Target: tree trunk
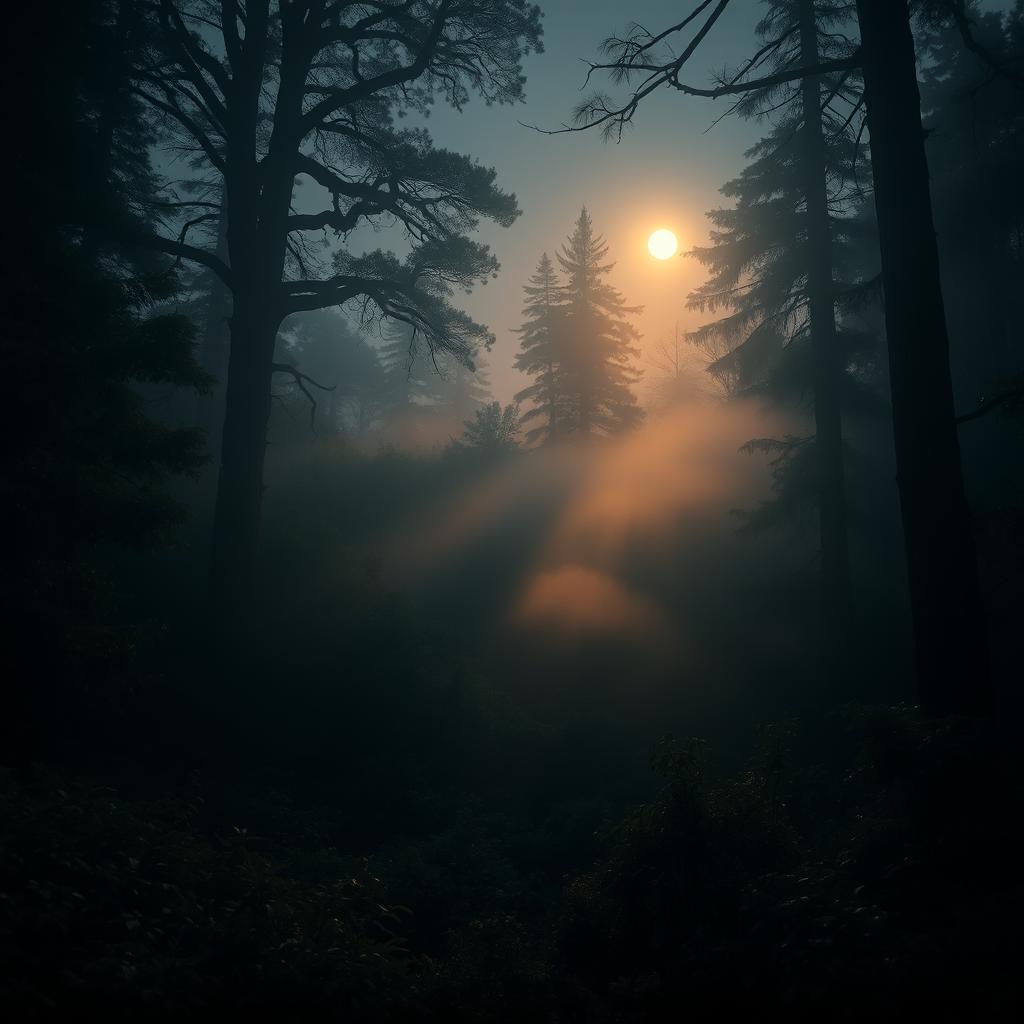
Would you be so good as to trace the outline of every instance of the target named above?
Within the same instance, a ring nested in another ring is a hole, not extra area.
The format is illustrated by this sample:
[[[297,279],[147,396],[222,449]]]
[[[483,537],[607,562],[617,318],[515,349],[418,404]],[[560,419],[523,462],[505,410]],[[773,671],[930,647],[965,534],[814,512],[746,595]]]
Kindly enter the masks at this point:
[[[102,230],[108,227],[103,221],[111,214],[110,206],[114,158],[113,152],[115,131],[125,116],[125,96],[127,89],[127,70],[120,61],[107,61],[100,70],[99,80],[102,88],[89,172],[92,176],[92,191],[100,196],[101,223],[85,224],[82,237],[82,252],[89,263],[95,263],[99,256]],[[130,34],[137,21],[134,5],[125,0],[121,0],[117,5],[114,28],[114,44],[119,57],[127,51]]]
[[[963,481],[953,399],[948,340],[932,211],[913,41],[907,0],[857,0],[862,42],[866,101],[883,275],[895,445],[916,653],[917,682],[921,703],[928,714],[986,713],[992,701],[988,648],[970,514]]]
[[[821,557],[822,605],[825,642],[833,653],[838,653],[848,624],[849,596],[849,570],[840,389],[841,367],[835,321],[832,246],[827,191],[827,149],[822,127],[819,77],[805,77],[801,83],[804,125],[802,130],[804,191],[806,207],[808,294],[812,349]],[[804,67],[818,64],[817,27],[814,0],[800,0],[801,59]]]
[[[215,454],[219,453],[220,433],[224,418],[225,382],[227,377],[230,336],[229,324],[232,308],[231,292],[218,275],[211,271],[206,274],[209,284],[209,292],[200,351],[201,364],[215,379],[211,392],[198,398],[199,424],[206,430],[210,449]],[[216,252],[217,257],[229,266],[227,190],[222,188]]]
[[[256,288],[239,285],[235,286],[224,422],[214,524],[212,560],[212,596],[215,619],[223,632],[233,632],[244,615],[252,585],[258,545],[267,426],[269,421],[273,354],[279,320]]]
[[[294,185],[292,162],[300,144],[297,132],[306,65],[292,51],[286,32],[273,124],[267,155],[257,159],[260,100],[268,42],[269,4],[261,0],[250,4],[242,70],[236,74],[229,109],[224,186],[228,249],[232,274],[232,309],[225,408],[211,558],[211,594],[215,622],[223,639],[234,639],[248,618],[258,552],[267,428],[270,415],[272,370],[277,333],[284,315],[280,303],[287,239],[287,222]]]

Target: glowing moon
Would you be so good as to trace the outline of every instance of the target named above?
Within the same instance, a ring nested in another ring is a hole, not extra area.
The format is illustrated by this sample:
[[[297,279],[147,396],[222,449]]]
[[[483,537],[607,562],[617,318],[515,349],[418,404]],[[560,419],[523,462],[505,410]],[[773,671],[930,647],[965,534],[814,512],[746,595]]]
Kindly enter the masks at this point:
[[[667,229],[660,229],[652,233],[648,241],[648,248],[651,255],[660,260],[666,260],[675,255],[678,249],[678,241],[674,233]]]

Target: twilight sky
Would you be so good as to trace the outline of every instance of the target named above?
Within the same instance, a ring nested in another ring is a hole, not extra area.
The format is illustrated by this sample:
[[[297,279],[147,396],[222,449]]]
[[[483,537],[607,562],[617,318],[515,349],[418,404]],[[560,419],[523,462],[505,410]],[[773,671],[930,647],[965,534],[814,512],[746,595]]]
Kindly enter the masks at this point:
[[[497,169],[502,186],[517,193],[523,214],[510,229],[485,226],[480,234],[492,247],[503,265],[499,279],[461,299],[466,310],[492,328],[498,340],[489,358],[495,396],[508,401],[526,382],[511,366],[519,342],[513,330],[521,322],[522,288],[545,249],[552,255],[570,232],[582,204],[588,206],[597,230],[607,238],[616,266],[611,278],[631,303],[646,307],[638,323],[648,348],[672,332],[677,318],[682,328],[695,321],[683,306],[686,293],[703,278],[702,270],[690,259],[654,260],[647,251],[647,238],[658,226],[672,229],[680,239],[681,250],[706,238],[704,210],[716,203],[718,185],[742,166],[742,152],[756,137],[756,127],[730,118],[707,134],[703,133],[725,103],[689,102],[667,93],[651,96],[620,144],[604,143],[597,131],[549,137],[521,126],[519,121],[554,129],[568,119],[579,100],[586,69],[582,59],[597,55],[600,41],[636,20],[652,30],[668,25],[681,9],[678,0],[550,0],[543,4],[545,52],[526,61],[526,103],[516,107],[487,107],[477,101],[460,114],[441,107],[431,116],[429,128],[438,144],[469,153]],[[760,3],[739,0],[708,39],[690,78],[704,77],[710,69],[738,60],[749,48]]]
[[[600,41],[636,21],[655,31],[672,23],[688,5],[674,0],[542,0],[545,52],[526,60],[526,103],[516,106],[488,107],[474,100],[461,114],[439,105],[427,123],[437,145],[466,153],[498,169],[500,186],[517,194],[523,214],[510,229],[484,225],[478,236],[490,244],[503,265],[499,278],[458,302],[498,336],[490,360],[494,395],[506,402],[526,382],[511,366],[518,343],[514,330],[521,320],[522,288],[544,250],[553,254],[569,232],[582,204],[589,208],[597,230],[607,238],[616,267],[611,279],[631,303],[646,307],[639,324],[647,351],[671,334],[677,321],[683,330],[701,321],[684,307],[686,294],[704,278],[701,268],[691,259],[654,260],[646,249],[647,238],[654,229],[666,226],[678,235],[682,251],[707,240],[706,210],[721,204],[719,185],[742,170],[744,152],[759,136],[764,126],[730,117],[708,131],[712,122],[727,108],[727,102],[684,97],[661,90],[646,100],[621,144],[603,143],[597,131],[548,137],[520,125],[520,121],[554,129],[567,120],[580,97],[586,69],[582,59],[597,56]],[[759,0],[735,0],[693,57],[686,80],[702,86],[712,71],[737,64],[752,51],[753,29],[763,7]],[[377,247],[384,239],[351,237],[350,244]],[[985,0],[988,9],[1009,8],[1010,0]],[[607,80],[596,85],[612,92]]]

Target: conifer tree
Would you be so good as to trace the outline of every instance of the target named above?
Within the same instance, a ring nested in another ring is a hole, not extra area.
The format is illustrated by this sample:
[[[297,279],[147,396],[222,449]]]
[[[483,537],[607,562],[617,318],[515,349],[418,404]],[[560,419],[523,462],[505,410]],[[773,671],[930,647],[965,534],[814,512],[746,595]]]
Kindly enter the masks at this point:
[[[534,378],[532,383],[517,393],[516,400],[530,405],[520,419],[526,428],[525,439],[530,444],[554,441],[558,435],[560,422],[559,405],[565,403],[560,391],[562,360],[560,346],[564,336],[560,329],[561,305],[560,284],[550,257],[544,252],[535,271],[524,288],[526,300],[523,310],[524,321],[518,330],[520,337],[520,350],[515,359],[515,368]]]
[[[751,449],[776,451],[776,484],[812,498],[818,509],[824,612],[833,643],[842,635],[850,595],[842,408],[859,381],[850,371],[860,349],[871,341],[863,332],[843,331],[836,319],[837,278],[849,260],[852,237],[863,223],[857,218],[859,192],[854,174],[861,147],[850,124],[859,98],[856,78],[848,71],[822,80],[818,76],[752,91],[736,105],[745,117],[771,112],[776,124],[770,134],[749,151],[750,165],[721,191],[737,200],[735,209],[712,211],[713,244],[694,253],[712,272],[711,279],[689,298],[690,309],[729,312],[690,335],[691,339],[719,355],[708,369],[728,391],[757,390],[788,402],[811,398],[815,423],[814,438],[762,439]],[[782,68],[795,59],[810,67],[843,57],[849,45],[841,31],[850,11],[833,0],[772,0],[758,28],[763,40],[793,40],[774,49],[766,67]],[[793,494],[778,492],[780,508],[793,508]],[[808,487],[799,474],[808,471],[814,475]],[[829,99],[822,110],[823,86]]]
[[[595,129],[618,138],[645,99],[662,87],[705,98],[737,96],[807,78],[859,70],[864,82],[863,110],[871,147],[873,191],[884,287],[889,381],[909,589],[914,626],[917,681],[923,707],[931,714],[985,713],[993,706],[989,654],[972,522],[961,463],[940,265],[931,204],[931,186],[922,125],[917,52],[911,23],[913,11],[925,9],[953,21],[966,47],[983,57],[993,75],[1021,83],[1021,73],[992,54],[974,34],[967,1],[855,0],[861,41],[851,54],[808,67],[796,56],[775,73],[763,74],[766,56],[789,44],[790,34],[776,37],[736,70],[705,89],[683,81],[686,67],[730,2],[698,2],[682,20],[659,32],[635,24],[623,38],[613,37],[604,42],[605,61],[592,63],[588,80],[597,72],[608,72],[614,81],[632,83],[630,95],[616,100],[599,91],[577,107],[574,130]],[[679,51],[671,44],[684,30],[693,34]]]
[[[180,198],[168,181],[169,200],[181,214],[159,232],[133,232],[135,242],[210,269],[224,281],[232,296],[225,412],[214,522],[211,584],[219,631],[225,638],[240,635],[257,553],[276,335],[285,316],[304,310],[360,303],[365,313],[412,324],[432,349],[466,358],[490,332],[451,304],[452,290],[486,280],[498,270],[488,248],[470,237],[484,218],[507,227],[519,214],[515,197],[497,187],[495,173],[470,158],[435,147],[424,128],[406,129],[396,123],[407,112],[424,112],[439,97],[459,109],[474,92],[490,103],[517,102],[523,95],[522,57],[540,47],[540,10],[522,0],[430,0],[372,5],[289,0],[212,4],[204,0],[162,0],[145,6],[159,30],[155,47],[134,73],[133,91],[167,130],[167,144],[192,153],[212,189],[222,188],[227,214],[228,265],[216,255],[214,240],[201,244],[202,228],[220,217],[220,204]],[[311,259],[307,241],[329,229],[342,239],[358,226],[383,218],[400,223],[413,244],[405,258],[383,250],[357,255],[338,247],[330,260]],[[314,181],[331,198],[317,211],[295,211],[294,191],[300,177]]]
[[[590,216],[584,206],[572,234],[556,256],[565,276],[560,332],[561,363],[557,387],[565,406],[563,421],[567,432],[587,436],[615,434],[636,426],[644,416],[632,388],[642,375],[634,363],[640,352],[635,344],[640,335],[630,321],[642,308],[628,306],[620,292],[605,280],[615,264],[606,262],[609,248],[603,237],[595,234]]]
[[[510,404],[503,407],[499,401],[492,401],[477,409],[473,418],[465,422],[462,441],[457,443],[458,448],[469,449],[493,455],[514,451],[518,446],[518,436],[520,429],[520,419],[517,405]]]

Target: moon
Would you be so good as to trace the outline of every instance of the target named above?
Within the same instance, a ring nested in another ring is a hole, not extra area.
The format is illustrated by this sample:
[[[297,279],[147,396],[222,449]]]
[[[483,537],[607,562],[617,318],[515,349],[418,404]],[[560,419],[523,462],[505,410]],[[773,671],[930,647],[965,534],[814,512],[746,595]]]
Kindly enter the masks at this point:
[[[675,255],[678,249],[678,241],[676,236],[672,231],[662,228],[652,233],[648,241],[648,248],[651,255],[660,260],[666,260]]]

